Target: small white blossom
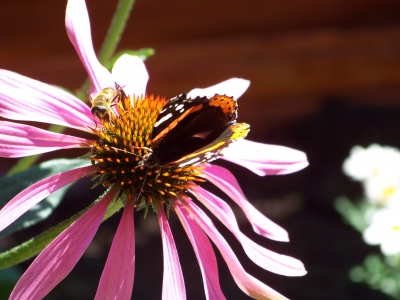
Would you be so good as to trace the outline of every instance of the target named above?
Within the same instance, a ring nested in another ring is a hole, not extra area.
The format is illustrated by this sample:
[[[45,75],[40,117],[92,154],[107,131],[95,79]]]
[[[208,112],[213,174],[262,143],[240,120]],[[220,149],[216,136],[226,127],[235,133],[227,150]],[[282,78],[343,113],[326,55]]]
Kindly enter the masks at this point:
[[[400,207],[394,205],[394,207],[382,209],[376,212],[371,219],[371,223],[369,227],[367,227],[363,234],[364,241],[368,244],[373,245],[380,245],[382,253],[386,255],[391,255],[400,253]]]
[[[378,176],[376,177],[372,177],[364,181],[364,189],[365,195],[369,202],[382,206],[396,205],[400,205],[400,178],[391,176]]]
[[[372,144],[367,149],[360,146],[356,146],[351,149],[350,156],[344,161],[343,168],[344,173],[355,180],[362,181],[375,176],[383,176],[400,177],[400,151],[396,148],[385,146],[381,146],[377,144]]]

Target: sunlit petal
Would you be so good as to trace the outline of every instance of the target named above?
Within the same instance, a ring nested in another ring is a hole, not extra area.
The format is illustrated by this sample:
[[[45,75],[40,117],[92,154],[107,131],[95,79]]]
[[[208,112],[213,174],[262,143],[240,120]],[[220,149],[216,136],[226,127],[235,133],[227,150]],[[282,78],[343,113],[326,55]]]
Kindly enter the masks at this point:
[[[137,56],[135,56],[124,54],[118,59],[114,65],[112,70],[112,74],[114,79],[118,84],[124,88],[124,92],[132,96],[134,95],[137,96],[145,95],[146,91],[146,87],[149,77],[147,70],[143,61]]]
[[[170,229],[169,224],[162,207],[160,204],[157,204],[157,212],[159,220],[160,230],[162,238],[163,245],[164,267],[163,278],[162,299],[169,300],[175,299],[177,300],[182,299],[186,299],[186,295],[183,276],[175,243]]]
[[[60,89],[41,82],[18,74],[10,71],[0,70],[0,116],[9,119],[25,121],[34,121],[60,125],[87,131],[88,126],[95,127],[92,115],[88,106],[72,95]]]
[[[229,245],[219,232],[210,219],[191,201],[187,199],[182,199],[181,203],[177,202],[175,206],[179,206],[183,205],[188,211],[213,242],[219,250],[227,265],[236,283],[242,291],[251,297],[258,299],[287,299],[282,295],[270,288],[246,272],[243,268]]]
[[[235,217],[232,210],[226,203],[216,196],[197,186],[195,189],[197,197],[236,237],[243,247],[249,258],[256,264],[265,269],[278,274],[289,276],[302,276],[306,274],[303,264],[298,260],[285,255],[278,254],[260,246],[252,241],[240,231]]]
[[[289,241],[288,234],[284,229],[267,218],[256,209],[245,197],[235,177],[226,169],[222,167],[214,165],[208,165],[204,171],[207,179],[208,180],[219,188],[241,207],[247,218],[252,225],[255,232],[265,237],[279,241]]]
[[[244,139],[242,139],[232,144],[222,152],[224,153],[223,159],[227,160],[247,168],[260,176],[271,175],[281,175],[296,172],[308,166],[308,162],[305,153],[291,148],[254,142]]]
[[[32,299],[41,299],[45,296],[62,280],[66,277],[81,257],[93,238],[101,222],[109,204],[115,195],[115,191],[107,194],[102,200],[97,203],[49,244],[39,255],[20,279],[14,289],[9,300]]]
[[[1,231],[8,226],[23,214],[39,202],[48,196],[64,186],[97,170],[97,166],[90,166],[75,169],[57,174],[44,179],[32,185],[17,195],[4,206],[0,211],[0,231]]]
[[[88,147],[89,140],[67,135],[51,132],[31,126],[22,124],[0,121],[0,157],[7,157],[7,158],[28,156],[52,151],[62,149],[77,148]]]
[[[176,212],[186,232],[195,252],[201,271],[203,279],[206,297],[207,300],[216,299],[225,299],[219,283],[218,268],[216,258],[211,243],[203,231],[193,219],[193,217],[181,206],[174,206]]]
[[[226,95],[237,99],[246,91],[250,84],[250,81],[244,79],[236,78],[232,78],[227,80],[213,86],[206,88],[198,88],[191,90],[188,94],[188,98],[194,98],[198,96],[202,96],[211,97],[217,94]]]
[[[92,93],[95,93],[106,87],[114,87],[115,84],[109,71],[101,65],[97,58],[93,48],[89,18],[85,1],[83,0],[69,0],[67,5],[66,14],[66,27],[69,38],[81,60],[83,65],[85,68],[92,84]]]
[[[134,278],[135,256],[134,226],[133,217],[133,201],[127,201],[123,215],[114,238],[112,244],[100,281],[98,289],[95,298],[96,300],[105,299],[131,299]]]

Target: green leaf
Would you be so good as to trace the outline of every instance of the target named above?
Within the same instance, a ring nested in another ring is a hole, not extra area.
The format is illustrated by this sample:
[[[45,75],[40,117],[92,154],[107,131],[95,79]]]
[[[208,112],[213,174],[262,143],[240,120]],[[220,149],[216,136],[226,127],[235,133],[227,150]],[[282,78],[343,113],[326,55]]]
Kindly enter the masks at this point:
[[[45,178],[65,171],[80,167],[86,166],[91,163],[87,160],[79,159],[56,159],[48,161],[42,163],[29,169],[10,176],[0,178],[0,207],[4,206],[14,197],[23,190],[35,183]],[[36,205],[0,233],[0,237],[31,226],[47,218],[59,204],[66,192],[71,187],[72,183],[53,193]]]
[[[0,271],[0,299],[7,299],[10,295],[15,285],[23,273],[21,269],[16,266],[5,269],[1,270]]]
[[[105,196],[111,189],[108,189],[95,201],[86,208],[82,210],[78,213],[60,223],[37,236],[28,240],[25,242],[7,251],[0,253],[0,270],[10,267],[29,259],[38,254],[48,245],[64,230],[80,217],[91,207]],[[103,222],[124,207],[123,199],[119,198],[119,199],[111,202],[103,219]]]
[[[334,203],[335,210],[339,212],[349,225],[350,225],[360,232],[364,231],[368,225],[365,218],[368,212],[375,209],[371,204],[366,201],[363,201],[357,204],[355,204],[346,197],[341,196],[336,199]]]

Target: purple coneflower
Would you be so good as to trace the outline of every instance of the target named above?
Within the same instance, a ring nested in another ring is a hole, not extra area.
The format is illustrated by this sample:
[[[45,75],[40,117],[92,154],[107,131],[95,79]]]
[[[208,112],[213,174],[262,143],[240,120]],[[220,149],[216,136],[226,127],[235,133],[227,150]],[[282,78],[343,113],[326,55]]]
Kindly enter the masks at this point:
[[[172,163],[162,167],[150,164],[143,165],[143,159],[152,153],[150,138],[158,114],[167,100],[161,97],[146,96],[145,92],[148,76],[145,66],[139,58],[125,55],[116,62],[111,74],[98,62],[92,46],[89,21],[84,0],[69,0],[66,13],[66,24],[68,35],[90,77],[93,97],[104,88],[122,86],[123,91],[105,119],[95,121],[89,107],[74,96],[54,87],[6,70],[0,70],[0,117],[21,121],[34,121],[56,124],[92,133],[93,140],[62,134],[54,133],[32,126],[0,120],[0,157],[22,157],[61,149],[78,148],[89,149],[88,157],[94,164],[70,170],[39,181],[17,195],[0,212],[0,230],[4,229],[36,204],[65,185],[86,176],[97,176],[102,184],[108,188],[108,192],[82,216],[66,229],[41,252],[15,286],[10,299],[41,299],[68,275],[88,246],[101,223],[109,204],[117,199],[124,199],[125,206],[96,294],[96,299],[130,299],[134,280],[135,250],[134,224],[133,219],[135,209],[151,207],[157,214],[161,231],[164,255],[163,299],[185,299],[186,295],[182,273],[173,237],[164,210],[177,214],[192,244],[201,270],[207,299],[225,299],[219,284],[216,258],[209,239],[211,239],[222,255],[239,287],[250,297],[261,299],[284,299],[286,298],[245,272],[228,244],[205,213],[195,202],[199,201],[227,227],[240,242],[249,258],[264,269],[287,276],[300,276],[306,273],[301,262],[293,258],[272,252],[256,244],[241,232],[231,208],[221,199],[199,186],[198,182],[207,180],[222,190],[242,209],[257,234],[279,241],[289,241],[286,231],[266,218],[248,202],[234,177],[227,169],[206,163],[181,166]],[[279,146],[261,144],[238,138],[236,142],[224,149],[222,158],[247,168],[261,176],[295,172],[307,166],[306,155],[299,151]],[[233,78],[206,89],[194,89],[186,97],[229,95],[235,100],[243,94],[249,85],[247,80]]]

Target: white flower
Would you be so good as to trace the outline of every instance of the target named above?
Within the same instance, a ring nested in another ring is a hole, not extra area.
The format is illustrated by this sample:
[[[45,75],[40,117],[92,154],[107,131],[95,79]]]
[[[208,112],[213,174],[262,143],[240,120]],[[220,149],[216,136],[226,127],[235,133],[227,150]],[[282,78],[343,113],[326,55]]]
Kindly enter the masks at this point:
[[[367,227],[363,234],[364,240],[367,244],[374,245],[380,245],[382,253],[386,255],[391,255],[400,253],[400,206],[393,206],[393,207],[382,209],[376,212],[371,219],[371,223],[369,227]]]
[[[364,181],[364,189],[365,195],[370,203],[379,205],[383,206],[396,205],[400,205],[400,178],[391,176],[379,176],[375,177],[372,177]]]
[[[400,151],[396,148],[385,146],[381,146],[377,144],[372,144],[366,149],[360,146],[356,146],[351,149],[350,156],[345,161],[343,165],[343,170],[345,174],[356,180],[362,181],[375,176],[385,176],[400,177]]]

